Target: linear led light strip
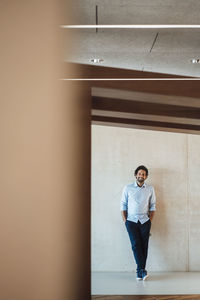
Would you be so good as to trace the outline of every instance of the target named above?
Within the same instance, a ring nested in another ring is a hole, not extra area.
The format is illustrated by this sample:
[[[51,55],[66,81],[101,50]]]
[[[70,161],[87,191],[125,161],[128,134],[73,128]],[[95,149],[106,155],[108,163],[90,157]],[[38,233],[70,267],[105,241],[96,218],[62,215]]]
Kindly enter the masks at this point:
[[[156,28],[160,29],[165,28],[172,29],[170,28],[188,29],[193,28],[191,29],[196,29],[200,28],[200,25],[61,25],[60,27],[64,29],[72,29],[70,28],[76,29],[83,28],[81,29],[88,28],[119,28],[124,29],[128,28],[137,29],[147,29]]]
[[[194,78],[61,78],[58,80],[67,81],[112,81],[147,81],[182,81],[196,81],[200,80],[199,76]]]

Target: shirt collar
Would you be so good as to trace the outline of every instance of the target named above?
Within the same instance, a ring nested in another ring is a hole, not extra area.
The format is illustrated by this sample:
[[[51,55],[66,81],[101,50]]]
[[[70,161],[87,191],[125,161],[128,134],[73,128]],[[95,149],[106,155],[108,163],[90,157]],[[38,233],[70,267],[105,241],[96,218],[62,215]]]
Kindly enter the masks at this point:
[[[141,188],[145,188],[146,187],[146,183],[144,181],[144,183],[141,187]],[[136,181],[135,181],[134,185],[135,187],[139,187]]]

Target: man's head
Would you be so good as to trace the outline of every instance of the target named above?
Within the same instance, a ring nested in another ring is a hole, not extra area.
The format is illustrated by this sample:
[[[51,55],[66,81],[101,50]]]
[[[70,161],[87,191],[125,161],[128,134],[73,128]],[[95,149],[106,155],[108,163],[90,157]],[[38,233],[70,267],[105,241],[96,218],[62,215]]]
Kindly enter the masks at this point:
[[[142,185],[148,176],[148,170],[145,166],[141,165],[142,166],[138,166],[136,169],[134,174],[139,185]]]

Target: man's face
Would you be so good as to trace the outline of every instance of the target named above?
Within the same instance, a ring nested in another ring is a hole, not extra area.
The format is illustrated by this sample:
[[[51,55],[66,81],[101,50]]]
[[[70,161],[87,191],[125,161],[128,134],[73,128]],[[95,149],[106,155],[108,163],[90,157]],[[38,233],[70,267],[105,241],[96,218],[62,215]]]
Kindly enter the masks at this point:
[[[143,184],[147,177],[146,172],[146,171],[141,169],[141,171],[140,169],[136,175],[136,179],[138,183]]]

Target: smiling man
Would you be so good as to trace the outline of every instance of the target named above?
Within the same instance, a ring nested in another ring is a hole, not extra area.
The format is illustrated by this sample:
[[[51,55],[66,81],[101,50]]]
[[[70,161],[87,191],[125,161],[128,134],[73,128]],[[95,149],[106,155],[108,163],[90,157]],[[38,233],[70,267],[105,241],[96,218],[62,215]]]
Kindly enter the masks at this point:
[[[145,268],[146,264],[148,250],[148,246],[151,224],[156,208],[156,199],[154,189],[152,186],[146,184],[145,181],[148,176],[148,170],[145,166],[141,165],[136,169],[134,174],[137,180],[133,183],[125,186],[123,190],[121,202],[121,211],[123,220],[125,223],[129,236],[135,260],[137,267],[137,280],[146,280],[148,276],[147,272]]]

